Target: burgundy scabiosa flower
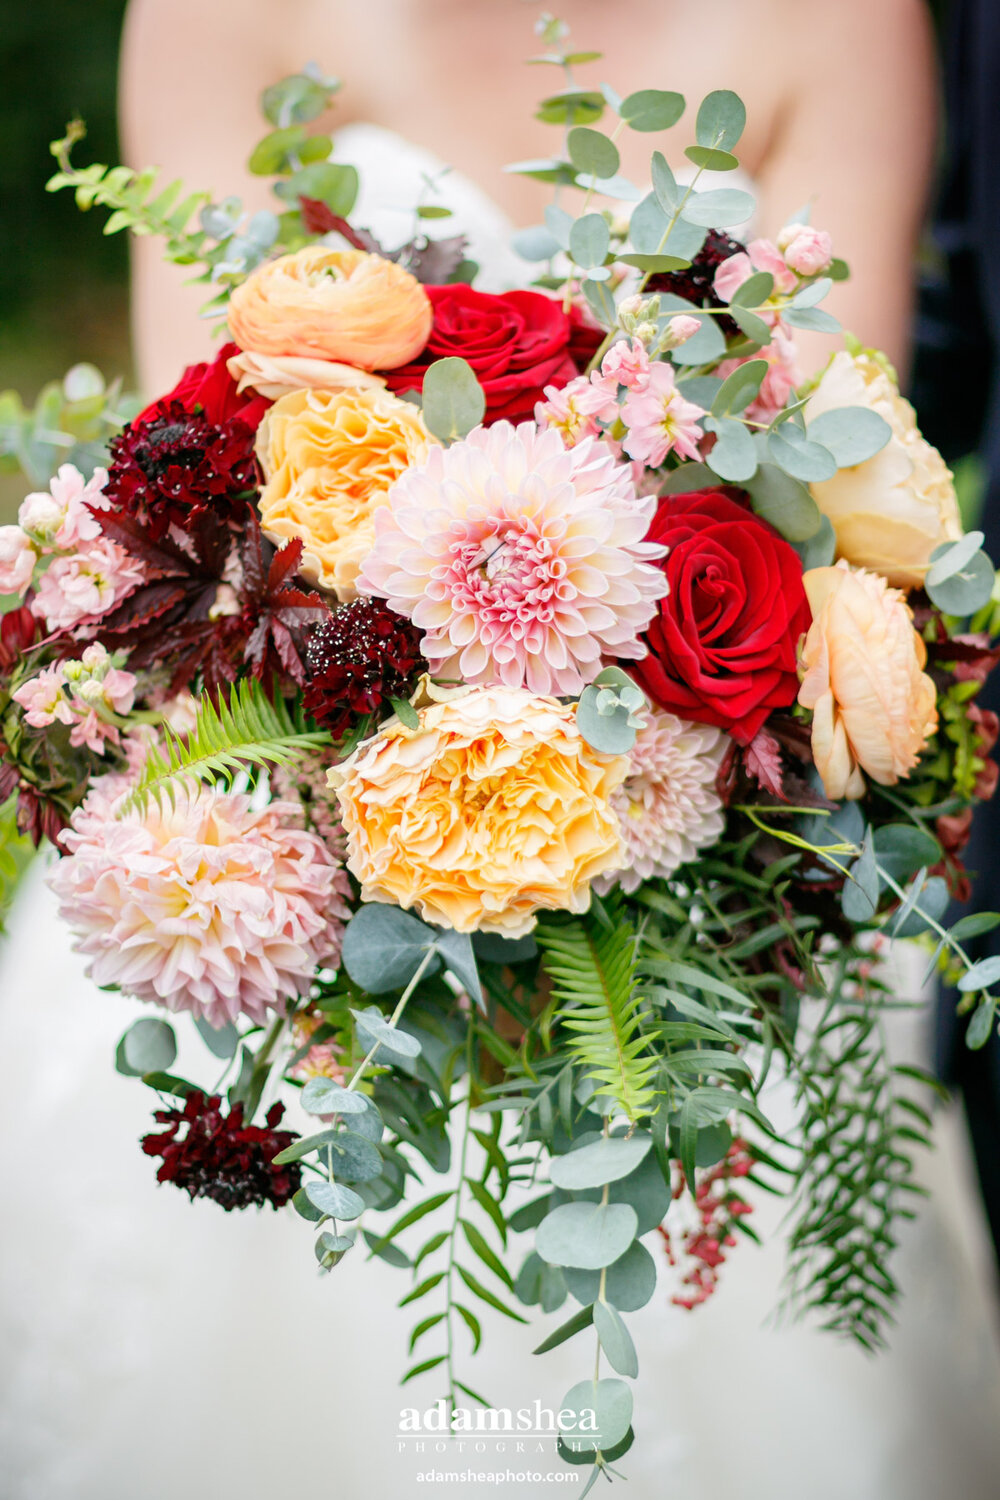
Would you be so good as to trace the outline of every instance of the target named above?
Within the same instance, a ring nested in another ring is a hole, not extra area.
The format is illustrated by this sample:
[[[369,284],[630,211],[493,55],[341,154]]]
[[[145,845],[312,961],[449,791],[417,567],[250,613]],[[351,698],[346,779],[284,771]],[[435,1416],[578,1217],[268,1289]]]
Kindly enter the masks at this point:
[[[420,649],[421,631],[380,600],[363,597],[336,606],[312,634],[306,650],[306,683],[304,691],[305,711],[329,729],[335,740],[340,737],[357,718],[378,713],[394,698],[407,696],[416,677],[427,668]]]
[[[186,530],[192,520],[207,512],[223,519],[241,515],[259,487],[254,448],[254,429],[239,416],[220,422],[212,421],[203,409],[188,410],[182,402],[167,398],[157,402],[113,439],[105,496],[112,510],[138,519],[154,540],[162,537],[173,523]]]
[[[149,1133],[141,1139],[143,1153],[164,1158],[156,1174],[159,1182],[172,1182],[191,1196],[212,1198],[227,1211],[269,1203],[276,1209],[284,1205],[299,1188],[302,1169],[295,1163],[276,1167],[272,1159],[298,1138],[295,1132],[276,1129],[285,1109],[279,1102],[269,1109],[263,1127],[243,1124],[243,1105],[239,1102],[225,1115],[219,1095],[208,1096],[196,1089],[188,1094],[183,1107],[154,1111],[155,1121],[167,1127],[162,1133]]]

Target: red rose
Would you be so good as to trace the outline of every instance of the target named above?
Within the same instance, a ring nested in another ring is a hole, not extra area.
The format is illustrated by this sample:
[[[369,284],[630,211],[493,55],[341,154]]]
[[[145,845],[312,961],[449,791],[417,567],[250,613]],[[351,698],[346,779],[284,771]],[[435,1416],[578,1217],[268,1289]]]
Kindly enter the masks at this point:
[[[255,393],[240,394],[227,368],[227,360],[239,352],[234,342],[222,346],[212,363],[202,362],[186,367],[174,389],[151,404],[133,420],[135,426],[152,419],[156,415],[161,402],[179,402],[186,412],[192,413],[199,406],[208,421],[219,427],[237,417],[254,432],[272,401]]]
[[[670,550],[661,563],[671,586],[646,634],[649,655],[630,669],[655,702],[684,718],[709,723],[725,729],[741,744],[749,744],[772,709],[787,707],[797,697],[796,645],[811,621],[802,581],[802,564],[795,550],[767,523],[719,491],[706,491],[662,499],[647,539],[666,544]]]
[[[574,324],[558,302],[538,292],[519,290],[497,295],[478,291],[465,284],[427,285],[425,289],[433,305],[433,324],[428,344],[416,361],[384,373],[391,391],[421,390],[425,371],[431,363],[444,357],[457,356],[467,360],[486,394],[488,423],[504,418],[517,420],[531,417],[545,385],[565,386],[578,372],[568,350]]]

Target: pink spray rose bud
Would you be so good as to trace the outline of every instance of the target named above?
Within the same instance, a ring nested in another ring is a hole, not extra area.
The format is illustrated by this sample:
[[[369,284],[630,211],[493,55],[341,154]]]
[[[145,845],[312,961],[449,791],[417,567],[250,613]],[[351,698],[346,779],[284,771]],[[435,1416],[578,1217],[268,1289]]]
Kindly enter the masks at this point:
[[[19,525],[5,525],[0,528],[0,593],[23,594],[31,582],[35,565],[38,559],[30,539]]]
[[[828,232],[816,229],[806,224],[794,223],[784,227],[778,235],[777,244],[789,269],[803,277],[815,276],[827,270],[833,258],[832,238]]]

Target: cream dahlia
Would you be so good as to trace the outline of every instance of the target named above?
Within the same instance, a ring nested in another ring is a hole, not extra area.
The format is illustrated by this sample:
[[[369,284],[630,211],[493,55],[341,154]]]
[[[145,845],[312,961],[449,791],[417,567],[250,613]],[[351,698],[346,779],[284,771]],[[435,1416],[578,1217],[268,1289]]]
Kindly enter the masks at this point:
[[[76,948],[91,959],[88,971],[95,982],[178,1011],[186,1010],[218,1026],[242,1013],[258,1023],[290,997],[306,994],[317,966],[338,963],[347,888],[346,875],[321,841],[293,824],[295,804],[275,803],[255,813],[247,797],[206,789],[178,794],[175,807],[151,802],[143,810],[116,817],[116,802],[128,783],[123,776],[98,779],[60,840],[67,852],[49,877],[64,918],[77,937]]]
[[[717,772],[729,741],[725,732],[711,726],[683,720],[668,712],[650,711],[630,753],[629,771],[624,783],[612,793],[611,802],[620,820],[625,857],[619,872],[600,876],[594,886],[602,894],[617,884],[630,894],[645,880],[668,876],[718,840],[724,829],[723,805],[716,789]]]
[[[425,633],[422,649],[434,673],[459,676],[470,684],[496,683],[559,695],[576,693],[599,673],[604,656],[637,660],[645,651],[638,639],[666,590],[663,572],[653,565],[664,549],[643,540],[655,509],[655,497],[638,497],[628,469],[616,461],[603,443],[587,437],[568,450],[557,431],[499,421],[444,449],[432,449],[424,463],[404,472],[375,516],[375,545],[363,563],[358,590],[381,596]]]

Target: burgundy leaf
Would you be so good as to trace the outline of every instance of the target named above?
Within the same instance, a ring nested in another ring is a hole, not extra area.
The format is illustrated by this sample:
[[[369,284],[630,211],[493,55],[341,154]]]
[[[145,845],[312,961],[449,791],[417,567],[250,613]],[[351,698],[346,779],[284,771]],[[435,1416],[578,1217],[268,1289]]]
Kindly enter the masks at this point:
[[[776,797],[786,800],[783,783],[783,767],[779,742],[763,726],[742,752],[744,768],[760,787]]]

